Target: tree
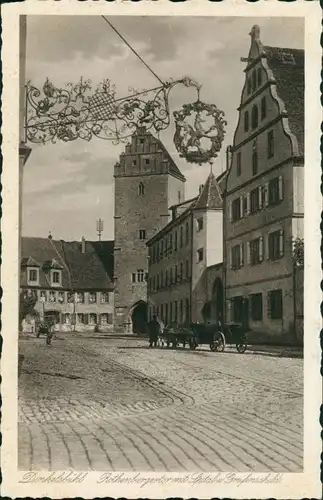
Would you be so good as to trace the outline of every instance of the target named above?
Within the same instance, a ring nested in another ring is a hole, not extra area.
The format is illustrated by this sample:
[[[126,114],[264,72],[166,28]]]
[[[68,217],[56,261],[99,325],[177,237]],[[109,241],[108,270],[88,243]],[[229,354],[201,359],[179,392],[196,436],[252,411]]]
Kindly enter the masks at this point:
[[[298,267],[304,267],[304,239],[299,237],[294,240],[293,245],[293,257],[294,265]]]
[[[37,301],[37,295],[34,293],[29,291],[23,290],[20,293],[19,315],[20,326],[22,322],[28,315],[32,315],[36,317],[37,313],[35,310],[35,306]]]

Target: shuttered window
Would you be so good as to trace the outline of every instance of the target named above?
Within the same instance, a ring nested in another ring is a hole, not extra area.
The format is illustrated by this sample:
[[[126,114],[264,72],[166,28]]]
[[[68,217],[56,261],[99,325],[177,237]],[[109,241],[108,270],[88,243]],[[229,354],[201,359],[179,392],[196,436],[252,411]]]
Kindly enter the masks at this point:
[[[283,304],[282,291],[283,290],[279,289],[277,290],[273,290],[269,292],[268,293],[268,307],[267,314],[268,312],[268,317],[274,319],[282,319],[283,315]]]
[[[284,235],[283,230],[280,230],[273,232],[268,235],[268,258],[271,260],[276,260],[280,258],[284,255]]]
[[[261,263],[263,260],[264,248],[263,237],[258,237],[260,238],[255,239],[250,242],[250,263],[251,265],[255,265]]]
[[[233,246],[231,250],[231,269],[236,270],[241,268],[244,264],[244,249],[243,244],[239,244],[234,246]]]
[[[262,293],[258,293],[256,294],[252,294],[250,295],[251,315],[251,319],[254,321],[261,321],[263,316],[263,306]]]

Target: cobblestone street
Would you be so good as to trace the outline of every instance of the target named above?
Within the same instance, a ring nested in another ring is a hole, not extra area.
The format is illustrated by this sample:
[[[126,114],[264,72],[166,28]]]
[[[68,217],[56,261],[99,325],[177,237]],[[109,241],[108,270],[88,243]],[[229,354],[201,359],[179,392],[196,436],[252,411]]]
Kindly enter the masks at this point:
[[[59,333],[51,347],[46,346],[44,338],[21,340],[20,352],[26,356],[19,383],[19,467],[24,470],[56,469],[147,471],[251,471],[298,472],[302,470],[303,441],[303,361],[299,359],[271,357],[248,352],[242,355],[232,350],[224,353],[213,353],[205,348],[196,350],[148,349],[146,341],[111,337],[102,339]]]

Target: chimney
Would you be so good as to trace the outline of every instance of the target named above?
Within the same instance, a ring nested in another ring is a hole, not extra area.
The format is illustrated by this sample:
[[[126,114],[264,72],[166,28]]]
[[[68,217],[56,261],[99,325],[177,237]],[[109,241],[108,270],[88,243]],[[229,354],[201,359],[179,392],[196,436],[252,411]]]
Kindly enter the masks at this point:
[[[200,195],[202,191],[204,187],[204,186],[202,183],[199,187],[199,193]]]
[[[81,253],[84,254],[86,250],[86,241],[84,237],[82,237],[81,244]]]

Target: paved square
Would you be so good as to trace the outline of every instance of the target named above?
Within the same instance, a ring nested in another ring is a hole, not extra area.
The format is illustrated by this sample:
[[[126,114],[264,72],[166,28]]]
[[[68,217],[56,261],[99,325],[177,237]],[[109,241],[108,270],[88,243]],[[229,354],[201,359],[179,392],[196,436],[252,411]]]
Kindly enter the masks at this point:
[[[51,347],[46,346],[44,339],[29,339],[21,342],[20,349],[26,357],[19,383],[19,468],[25,470],[53,470],[71,468],[76,470],[171,471],[245,471],[301,472],[303,458],[303,361],[299,359],[272,357],[249,352],[239,354],[233,350],[223,353],[212,353],[205,348],[196,350],[149,349],[146,341],[133,338],[126,339],[113,337],[102,339],[60,333]]]

